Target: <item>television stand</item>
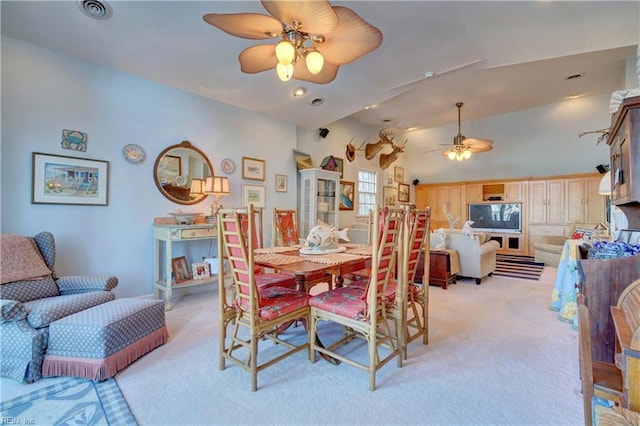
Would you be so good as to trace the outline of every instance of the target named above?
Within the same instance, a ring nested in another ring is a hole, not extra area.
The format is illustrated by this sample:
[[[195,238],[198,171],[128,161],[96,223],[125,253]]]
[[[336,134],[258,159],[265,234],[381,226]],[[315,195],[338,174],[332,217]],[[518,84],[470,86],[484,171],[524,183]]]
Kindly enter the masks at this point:
[[[489,240],[493,240],[498,242],[500,246],[496,253],[506,254],[525,255],[524,246],[522,237],[522,233],[512,233],[496,232],[488,231],[485,233],[489,236]]]

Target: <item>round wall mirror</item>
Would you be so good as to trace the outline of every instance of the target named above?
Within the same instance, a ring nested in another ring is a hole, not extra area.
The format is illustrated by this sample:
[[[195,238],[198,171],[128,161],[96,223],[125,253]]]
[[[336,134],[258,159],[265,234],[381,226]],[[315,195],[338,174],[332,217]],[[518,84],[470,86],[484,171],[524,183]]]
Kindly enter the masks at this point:
[[[155,183],[161,193],[169,200],[182,205],[189,205],[199,203],[206,198],[207,194],[191,192],[191,184],[193,179],[205,179],[214,175],[213,167],[206,155],[201,151],[193,146],[189,141],[183,141],[179,144],[167,147],[158,155],[153,168]]]

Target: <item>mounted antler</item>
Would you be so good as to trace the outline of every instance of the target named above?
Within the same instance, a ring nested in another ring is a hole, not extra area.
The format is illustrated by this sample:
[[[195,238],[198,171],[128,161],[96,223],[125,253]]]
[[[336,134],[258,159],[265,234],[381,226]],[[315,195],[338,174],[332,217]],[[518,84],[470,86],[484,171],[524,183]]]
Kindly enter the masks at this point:
[[[393,138],[389,139],[390,133],[380,130],[379,135],[380,138],[378,142],[371,144],[367,144],[365,148],[365,159],[370,160],[376,156],[377,154],[386,144],[393,145]]]
[[[389,167],[393,162],[397,160],[399,154],[403,152],[406,145],[408,141],[406,138],[403,143],[398,145],[391,143],[393,147],[393,151],[388,154],[381,154],[379,162],[381,169],[385,169]]]
[[[346,156],[348,161],[350,162],[354,161],[355,157],[355,153],[356,151],[360,151],[364,150],[362,148],[366,142],[366,140],[364,140],[362,144],[357,148],[355,148],[355,146],[350,142],[353,142],[354,138],[352,138],[348,144],[346,148]]]
[[[588,134],[599,134],[601,135],[597,138],[596,145],[597,145],[603,141],[604,140],[608,138],[609,134],[609,128],[604,128],[606,129],[600,129],[600,130],[581,132],[583,133],[578,134],[578,138],[584,136]]]

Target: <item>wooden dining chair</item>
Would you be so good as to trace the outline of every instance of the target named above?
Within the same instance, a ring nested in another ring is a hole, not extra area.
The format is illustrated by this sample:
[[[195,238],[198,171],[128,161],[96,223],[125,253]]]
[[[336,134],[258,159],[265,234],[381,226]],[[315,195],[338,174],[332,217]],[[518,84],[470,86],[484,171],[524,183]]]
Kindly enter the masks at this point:
[[[282,209],[274,208],[273,227],[273,246],[280,246],[290,247],[300,245],[297,225],[297,214],[296,210],[290,209]],[[326,283],[329,290],[333,287],[331,275],[325,272],[311,273],[305,277],[305,282],[308,290],[316,284]]]
[[[391,274],[404,212],[398,209],[391,210],[385,209],[382,226],[378,228],[378,221],[381,216],[378,206],[374,215],[374,229],[380,229],[380,238],[373,238],[371,277],[366,288],[340,287],[312,297],[308,302],[311,307],[310,322],[311,361],[315,363],[315,350],[343,362],[369,372],[369,390],[375,390],[376,371],[396,356],[398,368],[402,366],[402,359],[396,339],[391,329],[384,300],[385,290]],[[324,321],[341,325],[345,331],[337,340],[327,344],[325,336],[321,339],[326,346],[318,345],[317,340],[319,324]],[[359,336],[367,342],[368,354],[367,363],[356,360],[356,353],[351,356],[345,346]]]
[[[623,380],[621,372],[614,363],[599,361],[593,361],[592,357],[591,338],[589,320],[589,312],[586,302],[586,298],[583,293],[578,293],[577,299],[579,338],[579,357],[582,386],[583,406],[584,412],[585,426],[593,426],[593,396],[606,399],[620,406],[625,406],[625,400],[623,390]]]
[[[224,252],[230,264],[234,291],[233,290],[232,312],[224,307],[225,294],[224,275],[219,275],[220,307],[220,340],[219,345],[220,369],[224,371],[227,359],[251,373],[251,391],[257,391],[257,374],[264,369],[298,352],[309,349],[309,333],[307,332],[303,343],[286,340],[277,332],[279,328],[296,320],[301,320],[308,324],[309,309],[307,293],[298,291],[293,288],[275,285],[259,286],[256,279],[253,250],[255,234],[253,233],[255,216],[251,204],[248,209],[221,209],[218,216],[218,247],[220,253]],[[265,344],[267,340],[273,341],[281,354],[266,360],[258,361],[258,351],[260,343]],[[247,227],[248,233],[243,231],[242,216],[248,217]],[[226,329],[231,326],[233,331],[228,335]],[[249,338],[244,337],[243,329],[247,330]]]
[[[402,231],[399,238],[396,277],[389,280],[385,294],[388,318],[395,319],[397,338],[406,360],[408,344],[422,336],[423,344],[428,345],[428,257],[424,256],[427,261],[427,266],[419,284],[415,279],[420,256],[426,249],[426,239],[429,235],[431,208],[419,210],[406,207]],[[367,284],[367,280],[359,280],[354,282],[349,286],[364,288]]]
[[[273,246],[284,246],[286,247],[295,246],[300,245],[297,227],[297,211],[294,209],[282,209],[274,208],[273,223]]]

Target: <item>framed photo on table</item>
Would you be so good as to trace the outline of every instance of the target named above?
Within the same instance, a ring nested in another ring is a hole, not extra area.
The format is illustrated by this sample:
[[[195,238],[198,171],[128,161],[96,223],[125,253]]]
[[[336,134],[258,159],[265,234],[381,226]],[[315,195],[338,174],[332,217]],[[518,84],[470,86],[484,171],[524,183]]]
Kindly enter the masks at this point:
[[[182,257],[173,258],[171,262],[174,279],[175,283],[178,284],[190,280],[192,277],[190,270],[185,257],[181,256]]]
[[[264,160],[247,157],[242,157],[242,179],[258,180],[265,181],[265,164],[266,164]]]
[[[108,206],[108,194],[109,162],[105,161],[33,152],[32,157],[32,204],[59,204]]]
[[[258,185],[242,184],[242,203],[243,207],[248,207],[250,203],[255,207],[262,208],[266,208],[266,190],[264,185]]]

